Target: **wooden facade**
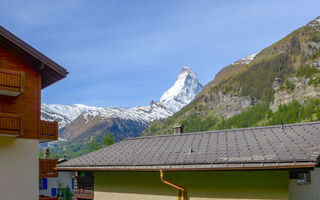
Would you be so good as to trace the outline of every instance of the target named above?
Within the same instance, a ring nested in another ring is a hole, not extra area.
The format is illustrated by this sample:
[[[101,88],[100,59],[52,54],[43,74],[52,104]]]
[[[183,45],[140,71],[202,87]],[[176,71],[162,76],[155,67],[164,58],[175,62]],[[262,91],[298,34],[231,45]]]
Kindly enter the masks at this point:
[[[2,28],[0,26],[0,135],[10,136],[14,136],[22,138],[39,139],[40,142],[46,142],[58,139],[58,124],[55,122],[49,122],[41,121],[41,89],[50,84],[54,83],[53,81],[58,80],[62,78],[60,72],[63,68],[54,66],[50,68],[47,63],[58,65],[37,51]],[[64,77],[68,73],[64,70]],[[58,71],[60,73],[54,72],[54,70]],[[43,60],[38,59],[43,57]]]
[[[14,71],[10,70],[0,69],[0,95],[15,96],[17,96],[23,93],[24,83],[24,73],[20,71]]]
[[[13,71],[17,73],[24,72],[24,79],[23,94],[16,96],[0,95],[0,112],[21,115],[21,125],[22,123],[21,131],[22,135],[19,137],[25,138],[39,139],[40,133],[41,91],[41,73],[34,68],[34,64],[31,59],[26,59],[25,55],[21,55],[17,50],[2,39],[0,39],[0,69],[3,71]],[[3,74],[3,76],[9,76],[9,74]]]
[[[58,197],[51,197],[43,196],[39,196],[39,200],[58,200]]]
[[[0,139],[9,136],[19,138],[16,143],[21,144],[15,153],[19,155],[24,153],[23,150],[38,149],[38,143],[35,141],[21,141],[25,139],[32,139],[37,140],[41,143],[56,140],[58,139],[58,123],[45,121],[41,120],[41,90],[54,83],[66,77],[68,73],[65,69],[8,31],[0,25]],[[58,173],[55,166],[59,163],[57,159],[39,159],[39,176],[32,177],[31,181],[31,185],[37,185],[35,180],[40,177],[58,177]],[[35,188],[27,194],[22,194],[31,197],[27,199],[34,199],[35,192],[39,188]],[[39,196],[39,199],[46,200],[57,200],[57,197],[51,197]],[[33,153],[29,159],[38,160],[38,153]],[[15,198],[21,194],[10,194],[6,196],[13,196],[9,199],[22,199],[20,198]],[[27,172],[29,174],[34,174],[35,167],[31,167]],[[8,160],[1,160],[5,163],[12,163]],[[17,160],[21,162],[21,158],[12,157]],[[21,175],[21,182],[26,182]],[[8,183],[13,182],[13,180],[8,180]],[[28,158],[23,158],[26,162]],[[21,165],[21,169],[26,166]],[[0,184],[6,184],[4,181]]]
[[[1,135],[17,137],[22,135],[22,116],[19,114],[10,113],[6,113],[0,112],[0,133]]]
[[[39,176],[40,178],[49,177],[58,177],[58,173],[56,169],[55,169],[58,163],[58,160],[56,159],[39,159]]]
[[[40,142],[45,142],[54,140],[58,140],[58,122],[53,122],[41,120],[40,125]]]

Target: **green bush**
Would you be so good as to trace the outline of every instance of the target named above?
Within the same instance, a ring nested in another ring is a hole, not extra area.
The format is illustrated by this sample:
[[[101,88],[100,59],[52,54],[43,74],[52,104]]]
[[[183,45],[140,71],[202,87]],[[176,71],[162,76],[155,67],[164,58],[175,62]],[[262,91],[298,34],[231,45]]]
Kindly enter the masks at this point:
[[[274,125],[283,123],[287,124],[290,123],[294,123],[300,121],[303,117],[304,119],[305,113],[303,107],[295,100],[290,103],[291,104],[285,105],[280,105],[278,109],[272,116],[270,120],[269,125]]]
[[[319,72],[319,70],[315,67],[308,65],[304,65],[306,66],[300,66],[296,73],[298,77],[302,77],[309,78],[313,76],[315,74]]]
[[[320,49],[319,49],[313,53],[313,54],[308,58],[312,60],[317,58],[320,57]]]
[[[312,79],[311,78],[308,82],[308,85],[312,85],[316,87],[320,84],[320,77],[316,77]]]
[[[295,89],[295,85],[287,79],[286,78],[284,82],[280,87],[280,89],[286,89],[292,91]]]
[[[316,115],[317,120],[320,120],[320,106],[319,106],[315,109]]]
[[[185,129],[183,130],[186,132],[193,132],[206,131],[212,129],[214,129],[217,122],[217,119],[213,117],[207,116],[209,117],[203,118],[198,117],[195,115],[193,115],[186,120],[183,120],[179,122],[183,124],[184,124]]]
[[[306,101],[304,105],[299,104],[299,102],[295,100],[290,103],[286,105],[280,105],[277,111],[273,113],[269,108],[268,104],[257,105],[253,106],[247,111],[243,112],[228,119],[223,120],[217,124],[216,129],[220,130],[224,129],[239,128],[252,127],[256,126],[275,125],[283,123],[286,124],[295,123],[303,121],[312,121],[315,113],[318,120],[320,117],[320,99],[312,99],[307,101]]]

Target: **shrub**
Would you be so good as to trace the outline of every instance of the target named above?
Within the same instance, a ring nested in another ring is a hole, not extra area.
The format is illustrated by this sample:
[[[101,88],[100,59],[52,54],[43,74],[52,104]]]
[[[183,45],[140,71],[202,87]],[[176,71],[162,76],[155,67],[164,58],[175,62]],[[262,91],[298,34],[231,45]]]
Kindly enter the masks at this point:
[[[300,66],[296,73],[298,77],[302,77],[309,78],[313,76],[315,74],[319,72],[319,71],[316,67],[308,65],[304,65],[306,66]]]

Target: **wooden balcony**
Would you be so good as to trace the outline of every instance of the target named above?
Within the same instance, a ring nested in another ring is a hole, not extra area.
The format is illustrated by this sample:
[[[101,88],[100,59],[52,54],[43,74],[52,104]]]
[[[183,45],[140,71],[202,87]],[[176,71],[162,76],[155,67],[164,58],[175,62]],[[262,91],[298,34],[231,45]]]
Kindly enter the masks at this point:
[[[39,198],[39,200],[58,200],[58,197],[49,197],[40,195]]]
[[[0,95],[13,96],[17,96],[23,93],[24,79],[24,74],[23,72],[15,71],[4,69],[0,69]]]
[[[73,193],[74,191],[74,196],[72,196],[76,199],[94,199],[94,191],[92,190],[85,190],[81,189],[79,190],[74,190]]]
[[[8,113],[4,113],[0,112],[0,135],[5,136],[17,137],[21,135],[22,133],[22,118],[20,114]]]
[[[52,141],[54,140],[58,140],[58,122],[54,122],[46,121],[41,120],[40,129],[40,143]]]
[[[55,169],[58,163],[58,159],[39,159],[39,176],[40,178],[51,177],[58,177],[58,173],[56,169]]]

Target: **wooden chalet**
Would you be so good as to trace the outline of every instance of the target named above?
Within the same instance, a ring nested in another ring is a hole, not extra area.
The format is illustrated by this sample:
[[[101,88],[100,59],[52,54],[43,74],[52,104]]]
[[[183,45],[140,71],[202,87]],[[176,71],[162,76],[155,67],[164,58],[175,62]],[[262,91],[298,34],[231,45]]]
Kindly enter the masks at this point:
[[[3,164],[0,168],[0,172],[2,176],[0,180],[0,190],[1,198],[8,199],[38,199],[39,177],[50,177],[58,175],[55,169],[58,160],[39,160],[39,156],[38,147],[39,143],[52,141],[58,139],[58,123],[41,120],[41,90],[66,77],[68,73],[65,69],[29,45],[17,37],[1,26],[0,27],[0,157]],[[44,197],[42,199],[49,199]]]

